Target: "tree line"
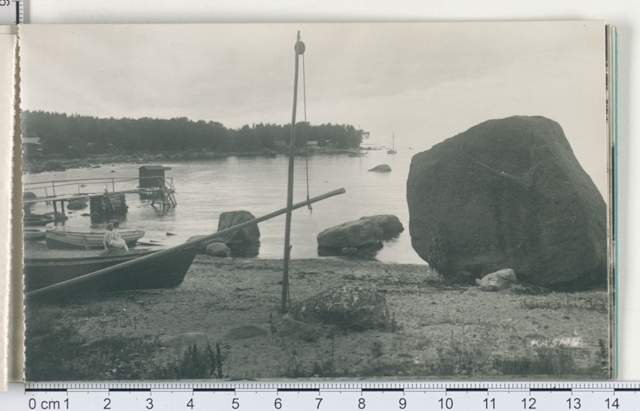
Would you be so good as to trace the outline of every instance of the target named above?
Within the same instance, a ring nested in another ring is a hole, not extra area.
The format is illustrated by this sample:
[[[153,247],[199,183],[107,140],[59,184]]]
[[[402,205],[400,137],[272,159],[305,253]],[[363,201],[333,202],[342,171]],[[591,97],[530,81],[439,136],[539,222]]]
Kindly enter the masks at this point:
[[[127,118],[101,118],[72,114],[38,111],[24,111],[22,121],[23,137],[39,137],[43,154],[60,154],[70,157],[85,157],[92,154],[189,151],[256,152],[267,149],[272,150],[289,145],[291,134],[291,124],[263,124],[245,125],[238,129],[226,128],[223,124],[213,121],[194,121],[184,117],[168,119],[144,118],[135,119]],[[316,142],[320,146],[342,149],[357,148],[368,133],[351,125],[339,124],[312,125],[306,122],[296,123],[296,147],[304,147],[309,142]]]

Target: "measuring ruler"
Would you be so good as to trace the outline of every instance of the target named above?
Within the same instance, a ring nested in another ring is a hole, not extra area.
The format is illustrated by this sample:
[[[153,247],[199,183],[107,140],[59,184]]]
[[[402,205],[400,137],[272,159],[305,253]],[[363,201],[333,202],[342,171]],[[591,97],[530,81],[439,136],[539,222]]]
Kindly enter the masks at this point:
[[[24,12],[24,0],[0,0],[0,25],[10,25],[23,24],[25,15]]]
[[[11,384],[8,393],[0,393],[0,409],[15,411],[30,410],[109,410],[118,411],[149,410],[218,411],[253,410],[257,411],[318,410],[338,410],[342,411],[439,410],[481,411],[492,410],[546,410],[615,411],[640,410],[640,382],[542,382],[408,383],[335,383],[121,383]]]

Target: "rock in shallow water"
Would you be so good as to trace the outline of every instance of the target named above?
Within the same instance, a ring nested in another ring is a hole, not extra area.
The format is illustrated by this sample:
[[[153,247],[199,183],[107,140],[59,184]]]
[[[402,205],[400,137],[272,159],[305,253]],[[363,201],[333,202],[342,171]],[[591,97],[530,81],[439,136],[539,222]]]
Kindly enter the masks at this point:
[[[257,224],[255,225],[251,225],[242,229],[225,235],[219,238],[219,241],[224,243],[231,247],[236,245],[243,246],[247,246],[259,244],[260,232]],[[250,212],[242,210],[225,212],[220,214],[218,226],[218,232],[232,227],[248,221],[254,220],[256,218]]]
[[[559,124],[544,117],[517,117],[484,122],[413,157],[407,185],[407,196],[410,214],[410,231],[413,247],[419,255],[448,279],[463,271],[469,272],[476,278],[504,267],[513,267],[521,281],[562,290],[575,290],[606,284],[606,206],[601,194],[578,162]]]
[[[82,200],[72,200],[68,202],[67,207],[68,210],[81,210],[87,208],[88,206],[87,202]]]
[[[327,229],[318,234],[317,238],[319,247],[341,249],[345,247],[357,247],[367,246],[380,243],[383,238],[383,231],[375,222],[368,220],[363,219],[344,223]]]
[[[392,171],[391,167],[389,165],[385,164],[382,164],[368,170],[370,172],[387,173]]]
[[[374,258],[378,251],[383,248],[382,241],[389,240],[398,236],[405,229],[397,217],[392,215],[377,215],[373,216],[363,217],[358,220],[344,223],[325,230],[318,235],[318,252],[320,256],[343,255],[365,259],[369,259]]]

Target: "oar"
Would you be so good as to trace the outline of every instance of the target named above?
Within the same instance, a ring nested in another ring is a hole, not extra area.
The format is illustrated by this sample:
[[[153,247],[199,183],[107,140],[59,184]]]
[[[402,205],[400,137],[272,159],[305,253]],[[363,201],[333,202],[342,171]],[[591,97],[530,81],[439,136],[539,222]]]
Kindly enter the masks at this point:
[[[57,290],[101,276],[106,275],[120,269],[147,262],[152,262],[153,260],[174,252],[197,246],[203,242],[208,241],[275,217],[286,213],[288,208],[284,208],[252,220],[242,223],[221,231],[208,235],[204,237],[192,240],[179,245],[109,267],[49,286],[25,293],[25,297],[30,297],[42,294]],[[345,193],[344,188],[341,188],[293,205],[292,204],[291,210],[297,209],[322,200],[341,194]]]

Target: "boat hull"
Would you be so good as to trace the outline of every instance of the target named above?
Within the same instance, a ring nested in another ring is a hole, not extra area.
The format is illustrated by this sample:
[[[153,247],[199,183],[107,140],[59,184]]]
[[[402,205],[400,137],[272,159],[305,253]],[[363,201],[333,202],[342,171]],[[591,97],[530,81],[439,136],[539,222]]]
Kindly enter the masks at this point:
[[[43,239],[45,238],[46,230],[47,229],[41,228],[43,229],[37,228],[23,228],[23,237],[25,241],[31,241]]]
[[[23,225],[26,227],[31,227],[44,226],[55,221],[55,218],[51,216],[45,215],[30,214],[26,214],[23,218]]]
[[[82,233],[84,232],[58,231],[53,230],[46,233],[46,239],[47,247],[51,249],[104,249],[104,233],[96,232]],[[137,241],[144,236],[145,232],[140,230],[133,230],[129,231],[120,231],[121,238],[127,243],[128,248],[134,247]]]
[[[72,284],[52,293],[52,295],[78,295],[85,292],[109,292],[150,289],[175,288],[181,284],[196,254],[197,246],[160,256],[152,261],[145,261],[122,268],[109,273]],[[45,287],[63,282],[150,254],[156,251],[145,251],[126,254],[76,258],[25,258],[24,265],[25,292],[30,292]]]

